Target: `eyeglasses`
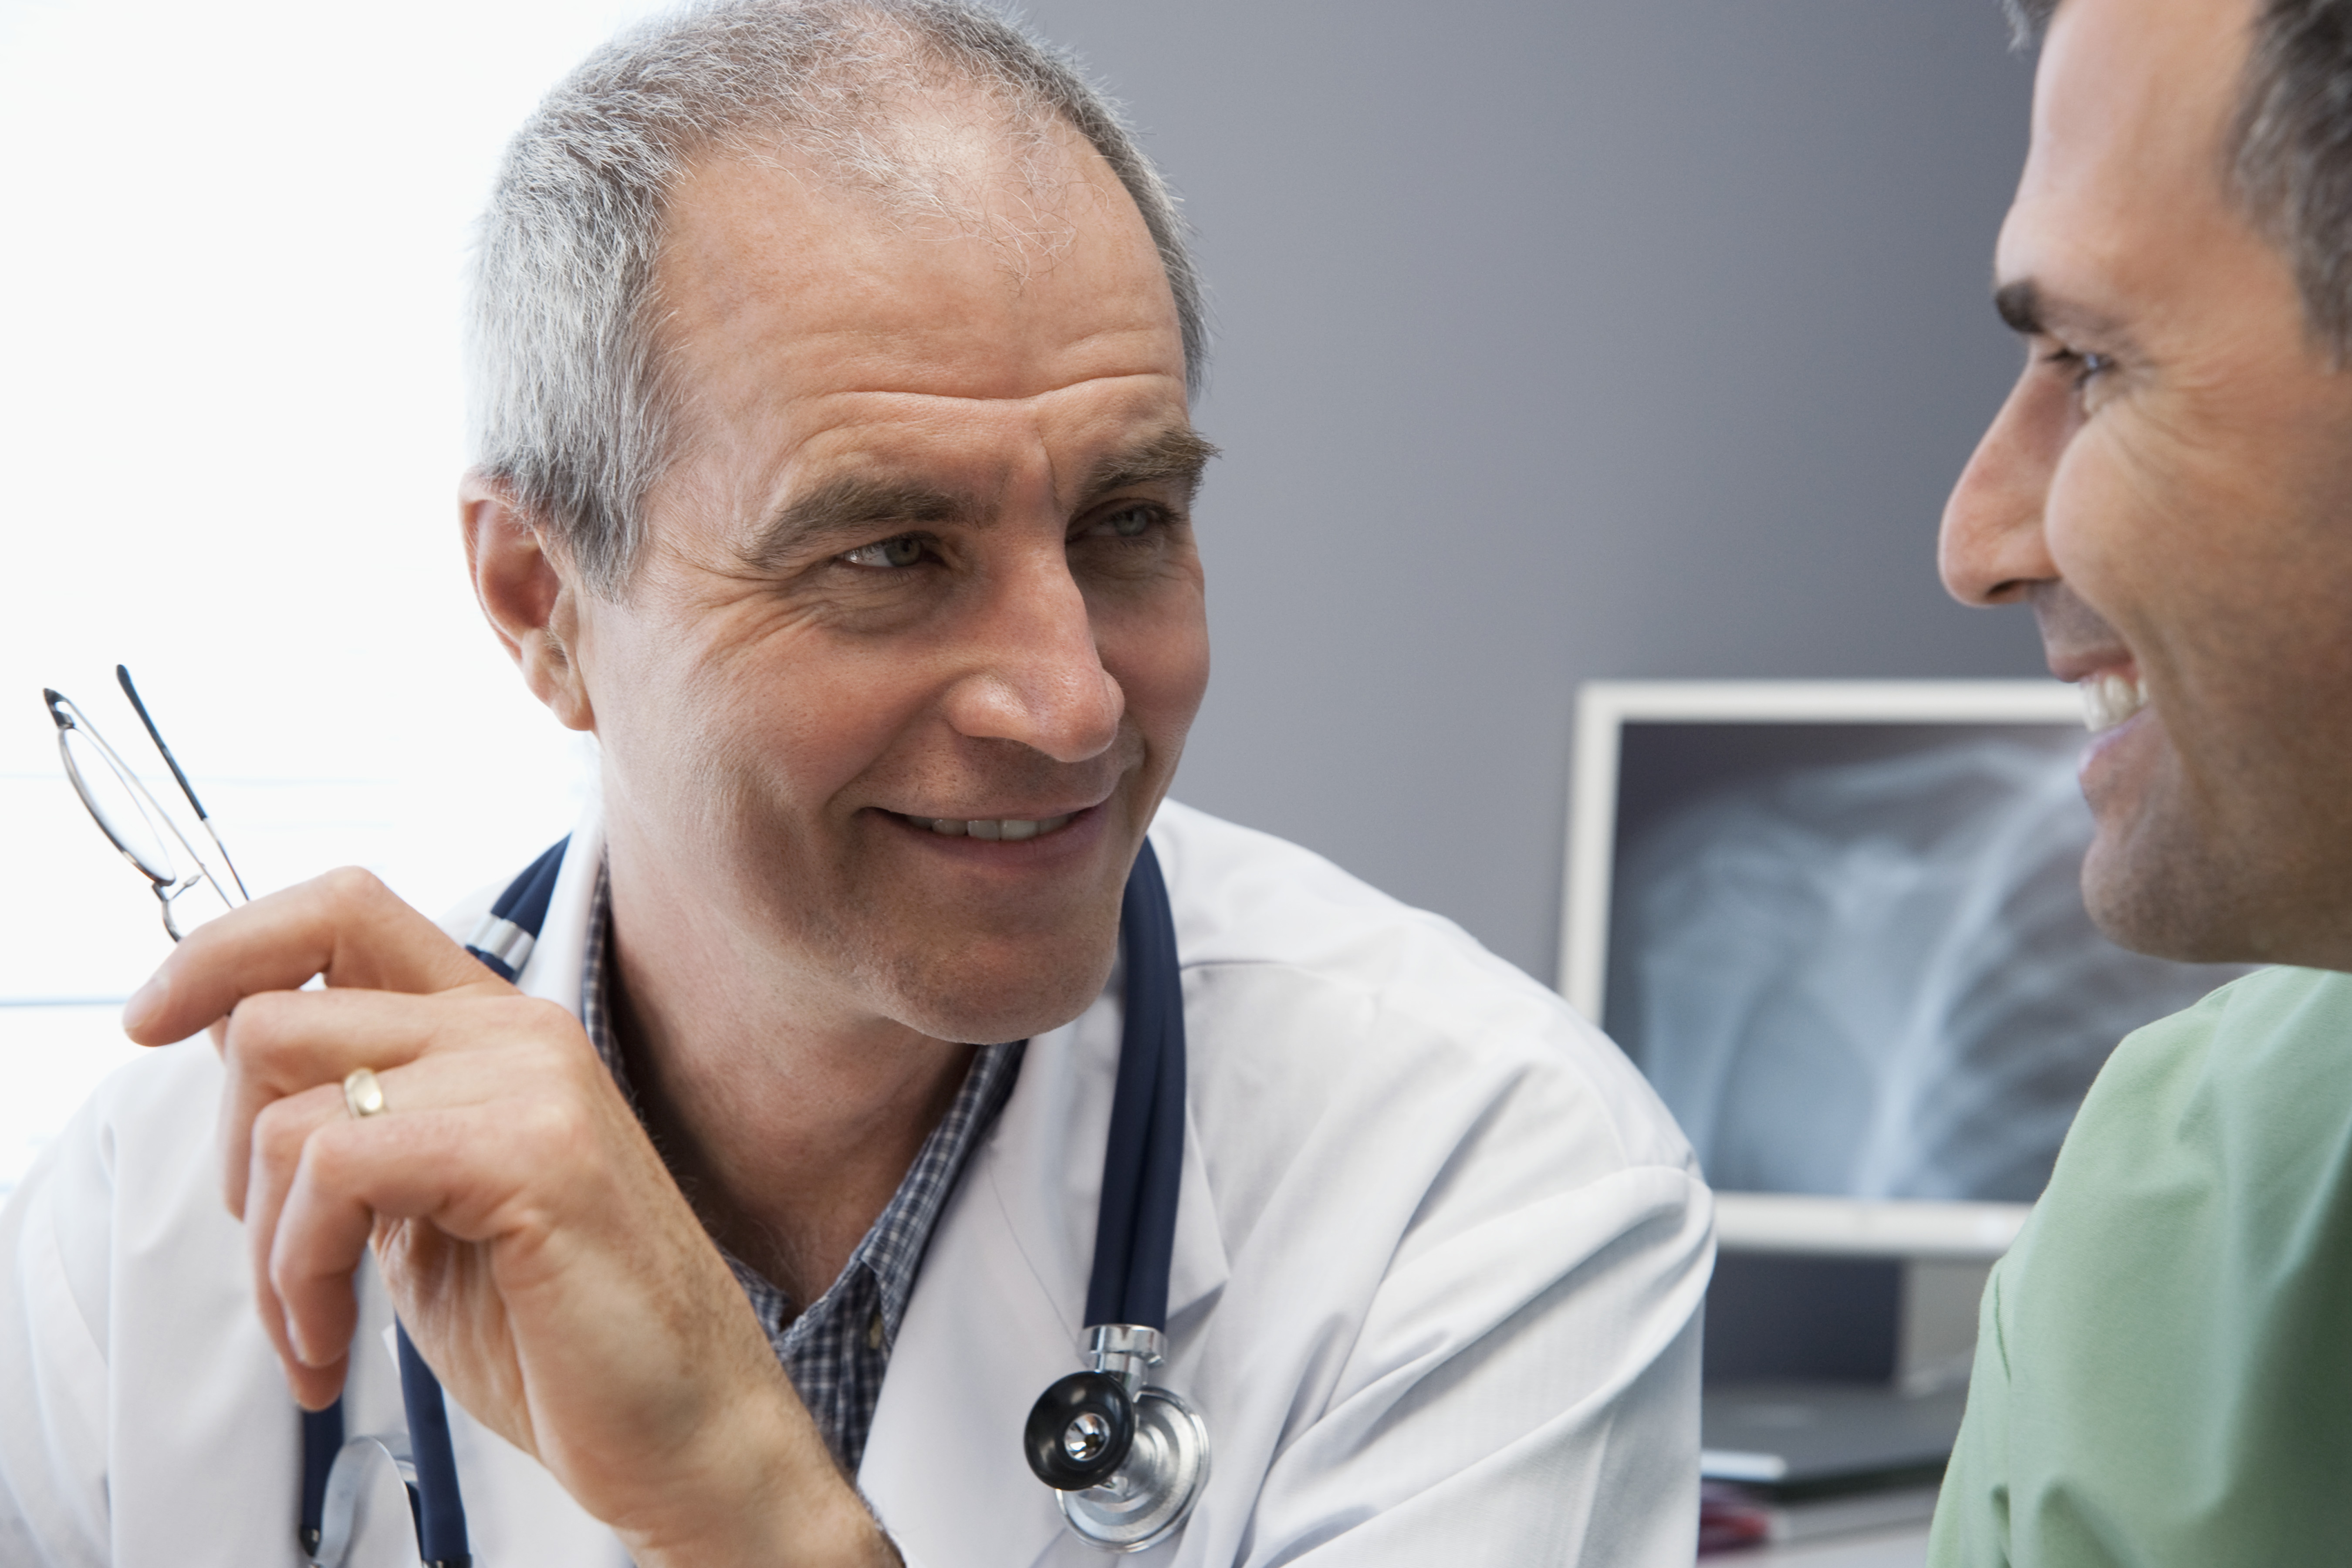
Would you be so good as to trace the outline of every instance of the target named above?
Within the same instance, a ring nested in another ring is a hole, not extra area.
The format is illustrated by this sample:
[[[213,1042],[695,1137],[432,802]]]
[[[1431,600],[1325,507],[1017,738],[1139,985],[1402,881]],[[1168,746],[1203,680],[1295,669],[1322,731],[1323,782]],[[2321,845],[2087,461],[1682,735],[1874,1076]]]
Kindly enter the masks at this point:
[[[68,779],[93,819],[123,858],[148,880],[161,903],[164,928],[176,943],[201,920],[184,921],[178,910],[183,898],[203,888],[226,910],[247,901],[248,894],[210,818],[137,692],[126,667],[116,666],[120,684],[206,835],[220,865],[217,870],[193,846],[175,822],[72,702],[53,689],[44,689],[44,700],[57,727],[59,750]]]

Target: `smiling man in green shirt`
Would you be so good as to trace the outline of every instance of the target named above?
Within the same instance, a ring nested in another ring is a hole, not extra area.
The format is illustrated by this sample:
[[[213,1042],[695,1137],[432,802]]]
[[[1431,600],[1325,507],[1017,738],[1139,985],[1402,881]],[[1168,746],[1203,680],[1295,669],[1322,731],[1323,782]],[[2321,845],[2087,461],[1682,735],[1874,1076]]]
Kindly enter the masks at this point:
[[[2011,0],[2021,37],[2042,37],[2028,163],[1996,249],[1996,304],[2028,345],[2026,368],[1958,483],[1943,522],[1942,573],[1963,601],[2033,606],[2054,674],[2084,685],[2095,731],[2081,778],[2099,827],[2083,879],[2093,916],[2124,944],[2172,958],[2277,963],[2128,1038],[2084,1104],[2038,1210],[1988,1289],[1968,1418],[1946,1482],[1931,1555],[1937,1565],[2294,1564],[2352,1562],[2352,0]]]

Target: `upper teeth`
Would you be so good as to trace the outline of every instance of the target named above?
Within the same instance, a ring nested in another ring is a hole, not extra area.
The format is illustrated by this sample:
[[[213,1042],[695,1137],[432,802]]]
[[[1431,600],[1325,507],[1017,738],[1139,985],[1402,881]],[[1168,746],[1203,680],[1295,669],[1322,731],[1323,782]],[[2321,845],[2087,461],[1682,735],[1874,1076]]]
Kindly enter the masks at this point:
[[[2121,724],[2141,710],[2147,699],[2139,680],[2110,670],[2086,678],[2077,683],[2087,730],[2095,734]]]
[[[985,840],[1022,841],[1055,831],[1068,824],[1072,813],[1042,819],[914,819],[939,835],[952,837],[969,836]]]

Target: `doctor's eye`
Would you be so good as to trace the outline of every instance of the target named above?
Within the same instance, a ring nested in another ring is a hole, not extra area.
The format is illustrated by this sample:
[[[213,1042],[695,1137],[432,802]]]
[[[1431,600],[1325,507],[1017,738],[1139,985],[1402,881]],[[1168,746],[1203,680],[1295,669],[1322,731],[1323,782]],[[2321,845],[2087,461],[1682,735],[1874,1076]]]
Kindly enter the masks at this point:
[[[1104,515],[1087,531],[1098,536],[1107,534],[1119,540],[1135,540],[1142,538],[1162,521],[1164,514],[1160,507],[1136,503]]]
[[[878,542],[845,552],[839,559],[852,565],[883,569],[903,569],[919,563],[925,556],[927,541],[923,535],[907,534]]]

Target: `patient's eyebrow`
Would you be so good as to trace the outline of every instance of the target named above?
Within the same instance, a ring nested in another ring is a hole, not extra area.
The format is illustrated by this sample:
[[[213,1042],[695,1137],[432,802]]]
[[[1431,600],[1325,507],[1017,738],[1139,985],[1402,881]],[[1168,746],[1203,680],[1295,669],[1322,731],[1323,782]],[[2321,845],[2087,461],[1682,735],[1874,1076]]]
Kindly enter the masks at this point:
[[[2005,325],[2021,336],[2052,336],[2064,339],[2085,338],[2112,342],[2125,336],[2121,323],[2110,314],[2050,294],[2032,277],[2011,281],[1996,288],[1992,302]]]
[[[2034,335],[2042,331],[2040,291],[2032,279],[2021,279],[1997,287],[1993,298],[1995,310],[2008,329],[2021,335]]]

